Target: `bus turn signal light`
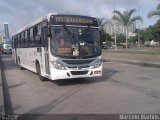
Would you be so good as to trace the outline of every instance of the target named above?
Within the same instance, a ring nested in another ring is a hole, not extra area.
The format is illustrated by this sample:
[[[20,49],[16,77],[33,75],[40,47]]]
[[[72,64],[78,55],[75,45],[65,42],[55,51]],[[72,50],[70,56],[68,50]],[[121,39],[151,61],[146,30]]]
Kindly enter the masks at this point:
[[[94,71],[94,74],[101,74],[101,71]]]

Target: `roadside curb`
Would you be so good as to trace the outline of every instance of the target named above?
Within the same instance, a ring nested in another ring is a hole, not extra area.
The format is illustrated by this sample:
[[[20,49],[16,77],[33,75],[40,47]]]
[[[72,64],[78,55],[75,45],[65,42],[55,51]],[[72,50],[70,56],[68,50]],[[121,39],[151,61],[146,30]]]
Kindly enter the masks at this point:
[[[4,114],[4,101],[3,88],[2,78],[1,71],[2,64],[1,53],[0,56],[0,114]]]
[[[160,64],[150,63],[150,62],[136,61],[130,61],[124,60],[120,59],[122,60],[118,59],[102,59],[103,62],[113,62],[111,61],[115,62],[128,64],[137,65],[145,67],[149,67],[160,68]]]

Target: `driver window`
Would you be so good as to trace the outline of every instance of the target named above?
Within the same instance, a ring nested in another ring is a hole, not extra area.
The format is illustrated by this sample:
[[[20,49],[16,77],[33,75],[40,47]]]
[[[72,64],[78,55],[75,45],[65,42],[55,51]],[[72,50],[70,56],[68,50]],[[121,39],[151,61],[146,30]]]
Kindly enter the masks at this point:
[[[54,28],[56,29],[52,30],[52,35],[53,35],[52,39],[53,39],[51,43],[54,47],[59,48],[61,46],[63,46],[64,42],[63,37],[62,28]]]

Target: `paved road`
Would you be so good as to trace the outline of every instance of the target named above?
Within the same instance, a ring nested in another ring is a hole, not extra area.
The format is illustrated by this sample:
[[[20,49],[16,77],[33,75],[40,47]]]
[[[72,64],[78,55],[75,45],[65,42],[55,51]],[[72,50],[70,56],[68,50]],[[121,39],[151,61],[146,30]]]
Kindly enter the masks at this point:
[[[10,111],[16,114],[25,113],[48,113],[46,114],[55,113],[108,113],[106,114],[113,113],[158,113],[160,110],[160,74],[160,69],[157,68],[145,67],[134,65],[124,64],[111,62],[109,63],[104,63],[103,77],[99,78],[75,79],[69,80],[51,81],[47,81],[43,82],[39,80],[38,76],[32,72],[27,70],[20,70],[13,62],[10,56],[2,55],[3,59],[5,74],[7,96],[6,97]]]

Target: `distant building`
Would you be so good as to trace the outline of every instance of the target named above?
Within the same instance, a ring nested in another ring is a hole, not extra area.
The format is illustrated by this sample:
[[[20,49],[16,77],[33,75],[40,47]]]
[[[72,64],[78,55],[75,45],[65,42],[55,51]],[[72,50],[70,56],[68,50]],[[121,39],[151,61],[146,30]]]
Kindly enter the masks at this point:
[[[1,45],[4,41],[4,36],[2,35],[0,35],[0,43]]]
[[[117,35],[118,34],[122,34],[126,35],[126,32],[124,26],[118,22],[112,21],[111,19],[111,21],[104,25],[104,28],[105,32],[111,35],[113,35],[116,30]],[[131,24],[128,28],[128,36],[130,37],[136,35],[132,33],[135,33],[136,28],[136,24]]]
[[[8,24],[5,23],[4,26],[4,30],[5,38],[8,39],[9,37],[9,31]]]

